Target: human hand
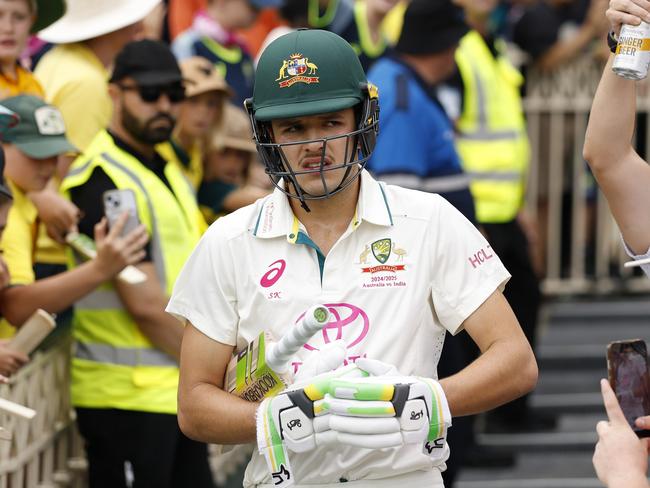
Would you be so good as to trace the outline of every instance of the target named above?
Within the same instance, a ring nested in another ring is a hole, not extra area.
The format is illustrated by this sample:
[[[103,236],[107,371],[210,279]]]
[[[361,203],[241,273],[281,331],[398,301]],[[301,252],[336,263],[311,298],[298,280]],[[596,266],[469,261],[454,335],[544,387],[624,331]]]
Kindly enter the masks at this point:
[[[444,393],[438,382],[431,379],[409,376],[374,376],[369,377],[335,379],[330,382],[329,395],[324,398],[329,410],[329,428],[339,443],[372,449],[377,449],[401,446],[405,444],[422,444],[424,453],[435,458],[445,455],[444,447],[447,430],[451,425],[451,416]]]
[[[9,285],[10,281],[10,273],[7,265],[4,259],[0,256],[0,290],[5,288]]]
[[[9,349],[6,345],[8,341],[2,341],[0,344],[0,376],[9,377],[14,374],[25,364],[29,361],[29,357],[23,353]]]
[[[36,207],[39,218],[45,225],[49,236],[56,241],[60,243],[64,243],[64,236],[69,232],[77,230],[76,226],[81,215],[80,211],[74,204],[51,189],[46,189],[39,192],[31,193],[30,198]]]
[[[256,434],[259,453],[264,456],[276,487],[284,488],[293,485],[294,478],[287,451],[298,452],[306,452],[314,449],[318,446],[331,444],[331,433],[327,427],[328,421],[328,409],[323,399],[331,380],[348,375],[362,374],[354,364],[313,377],[301,385],[296,384],[275,396],[265,398],[257,409],[257,430]]]
[[[308,382],[312,378],[322,374],[336,369],[343,365],[346,353],[346,345],[344,340],[340,339],[326,344],[319,350],[311,354],[309,357],[301,366],[294,377],[294,386]]]
[[[621,26],[623,24],[639,25],[641,21],[650,22],[650,0],[609,0],[609,7],[606,12],[606,16],[609,21],[612,31],[618,36],[620,32]]]
[[[601,378],[601,389],[605,407],[609,421],[599,421],[596,428],[599,438],[592,461],[598,477],[607,487],[614,483],[622,483],[618,486],[647,486],[645,475],[647,470],[648,460],[648,439],[639,439],[630,427],[619,405],[614,392],[607,380]],[[648,417],[642,417],[644,423]]]
[[[108,280],[118,273],[128,265],[135,264],[142,260],[146,254],[143,248],[149,239],[145,226],[141,224],[124,237],[120,236],[128,217],[126,210],[117,220],[107,234],[107,222],[105,218],[95,225],[94,233],[97,250],[97,256],[93,260],[102,276]]]

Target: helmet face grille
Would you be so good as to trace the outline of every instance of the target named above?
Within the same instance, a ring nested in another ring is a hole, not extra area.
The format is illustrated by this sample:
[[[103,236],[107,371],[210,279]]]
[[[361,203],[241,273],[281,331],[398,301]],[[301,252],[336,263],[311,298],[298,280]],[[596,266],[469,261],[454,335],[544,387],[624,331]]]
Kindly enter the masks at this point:
[[[251,101],[245,104],[253,128],[254,138],[259,154],[274,185],[288,196],[300,200],[302,206],[308,210],[306,200],[319,200],[331,197],[351,185],[361,173],[371,155],[376,143],[379,111],[377,92],[370,87],[364,89],[365,99],[360,105],[359,122],[355,131],[335,136],[312,140],[305,140],[286,143],[273,143],[269,122],[258,122],[254,116]],[[294,171],[289,163],[284,150],[288,146],[321,143],[321,159],[319,167],[307,170]],[[337,161],[325,167],[325,156],[328,143],[345,139],[345,157],[343,161]],[[323,186],[322,193],[310,193],[301,187],[299,180],[301,175],[320,173]],[[338,170],[346,168],[344,175],[336,186],[326,183],[325,172]]]

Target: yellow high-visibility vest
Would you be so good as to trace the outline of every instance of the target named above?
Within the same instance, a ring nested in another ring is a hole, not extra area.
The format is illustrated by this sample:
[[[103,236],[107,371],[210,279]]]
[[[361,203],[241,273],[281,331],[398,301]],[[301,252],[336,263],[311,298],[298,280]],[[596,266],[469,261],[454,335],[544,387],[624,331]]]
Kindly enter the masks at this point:
[[[76,303],[73,321],[73,335],[77,344],[72,363],[72,398],[74,406],[94,408],[113,408],[160,413],[176,413],[177,405],[178,366],[173,358],[156,348],[140,330],[120,300],[111,282],[104,284]],[[171,294],[174,282],[187,258],[199,240],[201,217],[192,188],[176,164],[166,163],[164,173],[174,193],[173,195],[163,181],[133,156],[117,147],[107,131],[101,131],[83,154],[74,162],[62,185],[62,191],[66,192],[87,182],[96,167],[100,167],[119,189],[132,189],[136,196],[139,218],[149,231],[152,259],[159,280],[167,294]]]
[[[530,152],[529,144],[519,89],[523,81],[522,74],[505,58],[503,42],[496,41],[499,54],[495,57],[479,33],[471,30],[461,40],[456,53],[456,60],[464,85],[464,108],[457,125],[458,132],[457,147],[463,167],[473,180],[470,186],[475,202],[477,220],[481,223],[501,223],[510,221],[515,218],[523,203]]]

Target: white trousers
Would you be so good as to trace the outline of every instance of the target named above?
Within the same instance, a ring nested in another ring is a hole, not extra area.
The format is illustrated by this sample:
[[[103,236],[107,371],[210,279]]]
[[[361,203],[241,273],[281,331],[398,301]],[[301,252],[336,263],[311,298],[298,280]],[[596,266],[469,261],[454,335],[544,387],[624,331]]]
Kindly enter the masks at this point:
[[[442,477],[438,469],[434,469],[430,471],[416,471],[388,478],[351,481],[342,483],[326,484],[311,484],[305,485],[297,484],[293,486],[296,488],[330,488],[334,486],[341,488],[394,488],[398,487],[407,488],[444,488]],[[256,488],[274,488],[273,484],[260,484]]]

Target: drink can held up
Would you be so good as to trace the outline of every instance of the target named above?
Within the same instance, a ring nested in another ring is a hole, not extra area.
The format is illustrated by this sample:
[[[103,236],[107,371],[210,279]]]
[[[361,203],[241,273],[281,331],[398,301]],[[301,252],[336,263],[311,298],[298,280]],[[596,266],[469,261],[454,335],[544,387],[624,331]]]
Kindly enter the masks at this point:
[[[644,22],[637,26],[624,24],[619,35],[615,58],[612,65],[612,70],[618,75],[624,78],[634,80],[640,80],[646,78],[648,73],[648,68],[650,64],[650,24]]]

